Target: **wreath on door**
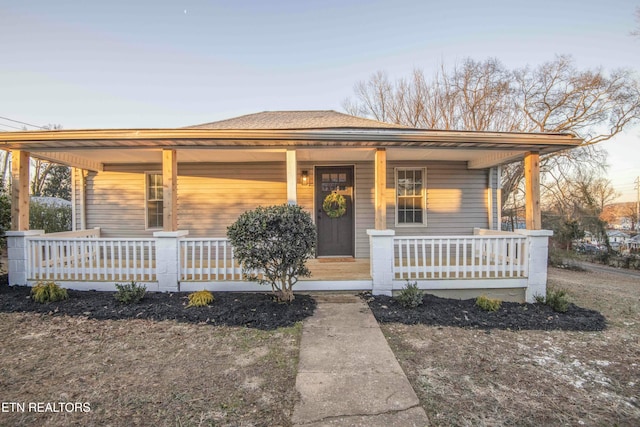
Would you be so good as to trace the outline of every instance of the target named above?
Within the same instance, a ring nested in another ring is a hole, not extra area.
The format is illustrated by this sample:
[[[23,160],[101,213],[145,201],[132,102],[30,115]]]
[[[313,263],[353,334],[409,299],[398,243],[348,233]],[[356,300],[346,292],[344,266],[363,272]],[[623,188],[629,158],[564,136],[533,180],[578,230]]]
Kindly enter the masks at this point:
[[[322,207],[325,213],[331,218],[338,218],[342,216],[346,213],[346,201],[345,197],[340,194],[336,192],[332,192],[325,197]]]

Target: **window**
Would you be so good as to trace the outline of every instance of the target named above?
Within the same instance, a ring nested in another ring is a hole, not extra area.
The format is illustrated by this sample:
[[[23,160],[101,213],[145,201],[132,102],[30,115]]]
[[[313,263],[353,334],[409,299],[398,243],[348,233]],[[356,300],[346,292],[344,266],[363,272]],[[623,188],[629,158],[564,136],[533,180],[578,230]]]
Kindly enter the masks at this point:
[[[424,168],[414,169],[399,169],[396,169],[396,218],[397,224],[407,224],[424,225],[426,221],[425,196],[425,183],[426,171]]]
[[[162,174],[158,173],[148,173],[146,176],[146,199],[147,221],[147,228],[163,228],[163,197]]]

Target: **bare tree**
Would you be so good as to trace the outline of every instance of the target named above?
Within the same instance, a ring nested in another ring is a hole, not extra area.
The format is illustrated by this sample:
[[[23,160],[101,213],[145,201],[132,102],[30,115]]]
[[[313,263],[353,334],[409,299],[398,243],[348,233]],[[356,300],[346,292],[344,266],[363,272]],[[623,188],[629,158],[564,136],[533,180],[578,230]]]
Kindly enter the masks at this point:
[[[542,174],[551,174],[546,189],[585,168],[600,170],[606,167],[602,150],[593,145],[609,139],[640,120],[640,84],[629,70],[617,70],[607,74],[602,69],[578,70],[568,56],[559,56],[539,66],[508,70],[496,59],[481,61],[467,60],[452,69],[440,68],[431,79],[426,79],[421,71],[415,69],[410,79],[391,82],[385,73],[377,72],[367,81],[356,84],[353,99],[348,98],[343,105],[347,112],[388,122],[424,128],[493,131],[564,132],[572,133],[584,139],[583,147],[558,153],[540,158]],[[510,203],[513,212],[517,212],[521,203],[523,172],[522,163],[515,163],[503,168],[503,203]]]
[[[631,32],[632,37],[633,36],[640,37],[640,7],[637,7],[635,13],[635,18],[637,25],[636,29]]]

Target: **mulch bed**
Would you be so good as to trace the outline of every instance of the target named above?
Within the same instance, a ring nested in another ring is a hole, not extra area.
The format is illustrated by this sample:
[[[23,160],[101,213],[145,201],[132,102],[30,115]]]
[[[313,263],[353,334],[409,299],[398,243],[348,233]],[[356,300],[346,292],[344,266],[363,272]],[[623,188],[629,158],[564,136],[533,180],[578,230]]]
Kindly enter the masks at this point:
[[[115,300],[114,292],[82,291],[68,290],[69,299],[59,302],[42,304],[32,301],[29,296],[31,287],[22,286],[8,286],[4,284],[0,286],[0,312],[32,312],[53,315],[81,316],[92,319],[110,319],[114,320],[125,319],[175,320],[180,322],[203,323],[214,325],[241,326],[267,330],[291,326],[313,314],[316,306],[315,300],[307,295],[297,295],[292,304],[278,303],[271,294],[255,293],[214,293],[215,302],[205,307],[185,307],[188,303],[187,293],[169,293],[147,292],[144,298],[137,304],[124,305]]]
[[[367,293],[364,297],[378,322],[383,323],[423,324],[434,326],[449,326],[475,328],[488,330],[492,329],[515,330],[561,330],[584,331],[600,331],[606,329],[606,318],[597,311],[586,309],[570,304],[567,312],[563,313],[556,312],[549,306],[542,304],[523,304],[507,302],[503,302],[501,308],[495,312],[487,312],[475,305],[475,300],[460,300],[440,298],[432,295],[424,295],[423,304],[415,308],[405,308],[392,298],[385,296],[372,296]]]
[[[7,286],[5,275],[0,277],[0,312],[32,312],[53,315],[81,316],[94,319],[110,319],[115,320],[136,318],[210,324],[214,325],[241,326],[267,330],[290,326],[312,315],[316,307],[316,301],[309,295],[297,294],[292,304],[278,303],[271,294],[218,292],[214,294],[215,300],[210,306],[185,308],[188,302],[187,293],[164,293],[148,292],[139,304],[124,305],[115,300],[113,292],[85,291],[68,290],[69,299],[61,302],[42,304],[32,301],[29,296],[31,287],[22,286]],[[606,318],[597,311],[586,309],[570,304],[567,313],[559,313],[544,304],[523,304],[503,302],[499,312],[486,312],[475,305],[475,300],[461,300],[441,298],[426,294],[423,299],[423,304],[416,308],[405,308],[392,298],[364,293],[364,297],[379,323],[425,324],[435,326],[449,326],[485,329],[526,330],[555,330],[598,331],[606,329]]]

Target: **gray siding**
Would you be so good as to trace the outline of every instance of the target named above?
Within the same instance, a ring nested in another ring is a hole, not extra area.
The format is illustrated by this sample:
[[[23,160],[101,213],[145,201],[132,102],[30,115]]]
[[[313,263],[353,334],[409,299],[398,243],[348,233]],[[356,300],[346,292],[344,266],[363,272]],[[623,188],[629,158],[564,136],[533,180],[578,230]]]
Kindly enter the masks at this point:
[[[76,168],[71,168],[72,186],[71,185],[72,199],[72,230],[82,230],[82,211],[84,194],[83,181],[83,170]]]
[[[180,164],[178,168],[178,229],[189,230],[189,237],[225,237],[227,227],[233,223],[242,212],[260,205],[282,204],[286,202],[286,172],[284,163],[244,163]],[[161,164],[155,165],[135,165],[110,167],[104,172],[97,173],[91,172],[87,180],[87,228],[101,227],[103,237],[150,237],[155,230],[146,230],[145,199],[145,172],[161,171]]]
[[[465,162],[404,162],[388,162],[387,171],[387,227],[395,230],[397,235],[472,235],[474,227],[488,228],[487,196],[487,170],[468,170]],[[395,208],[395,168],[426,168],[427,176],[426,180],[427,208],[426,226],[412,226],[396,225]]]
[[[498,223],[498,221],[500,204],[501,202],[498,197],[498,183],[499,179],[498,172],[498,168],[491,168],[488,172],[488,186],[491,185],[490,191],[491,189],[492,211],[492,222],[489,227],[494,230],[500,230],[502,225]]]
[[[112,171],[108,172],[89,172],[86,181],[86,214],[87,228],[100,227],[102,237],[152,237],[152,231],[145,230],[145,178],[141,170],[137,172]]]
[[[178,175],[178,229],[189,230],[190,237],[225,237],[227,228],[244,212],[260,205],[266,206],[287,203],[286,176],[285,162],[276,163],[242,163],[180,164]]]

